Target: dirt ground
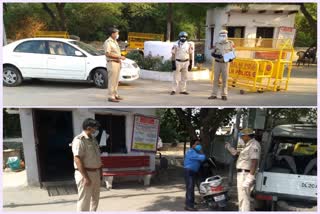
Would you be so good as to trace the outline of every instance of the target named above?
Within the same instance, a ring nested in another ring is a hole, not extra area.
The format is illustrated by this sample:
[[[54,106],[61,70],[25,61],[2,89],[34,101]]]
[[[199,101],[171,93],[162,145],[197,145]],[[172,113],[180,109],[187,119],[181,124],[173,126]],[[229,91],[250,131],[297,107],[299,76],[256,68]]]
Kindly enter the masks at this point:
[[[168,169],[159,171],[157,175],[153,177],[150,187],[144,187],[143,184],[136,181],[119,182],[118,178],[115,178],[112,190],[107,191],[105,187],[101,187],[100,201],[98,211],[184,211],[185,187],[183,176],[183,144],[176,147],[166,144],[160,151],[163,157],[168,158]],[[17,173],[5,171],[3,174],[3,211],[75,211],[77,198],[76,194],[56,196],[49,196],[47,190],[36,187],[30,187],[26,185],[26,170]],[[226,211],[238,211],[236,184],[236,178],[234,175],[233,183],[228,194],[230,199],[228,203]],[[226,185],[228,172],[228,168],[220,168],[215,172],[224,178],[224,184]],[[281,211],[299,211],[289,205],[281,202]],[[197,188],[195,188],[196,202],[202,202]],[[199,211],[209,211],[205,205],[198,205]],[[317,211],[316,206],[311,209],[299,210],[302,211]],[[159,159],[157,159],[156,163],[159,163]]]
[[[143,184],[136,181],[117,182],[117,179],[115,178],[112,190],[108,191],[103,187],[101,187],[101,196],[98,211],[184,211],[185,189],[183,174],[183,145],[176,147],[172,147],[169,145],[165,145],[161,152],[162,156],[167,158],[169,165],[167,170],[162,170],[152,179],[150,187],[144,187]],[[17,173],[6,170],[3,176],[3,207],[5,211],[75,211],[75,207],[77,198],[76,194],[71,195],[53,196],[49,196],[47,191],[38,187],[28,187],[26,184],[26,170]],[[227,210],[233,211],[237,211],[236,196],[236,192],[232,190],[230,192],[231,199],[229,202]],[[196,201],[201,202],[197,187],[195,189],[196,197]],[[200,211],[208,211],[207,206],[199,205]]]

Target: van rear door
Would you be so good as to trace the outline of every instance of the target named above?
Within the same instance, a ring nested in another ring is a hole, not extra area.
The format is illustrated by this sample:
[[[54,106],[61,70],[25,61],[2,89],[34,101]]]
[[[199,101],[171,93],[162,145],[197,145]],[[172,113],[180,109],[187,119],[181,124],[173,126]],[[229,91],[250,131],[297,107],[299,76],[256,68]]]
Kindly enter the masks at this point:
[[[256,185],[256,191],[259,192],[274,195],[293,196],[295,197],[308,198],[312,200],[317,200],[317,176],[306,175],[290,174],[270,172],[259,172],[257,176]]]

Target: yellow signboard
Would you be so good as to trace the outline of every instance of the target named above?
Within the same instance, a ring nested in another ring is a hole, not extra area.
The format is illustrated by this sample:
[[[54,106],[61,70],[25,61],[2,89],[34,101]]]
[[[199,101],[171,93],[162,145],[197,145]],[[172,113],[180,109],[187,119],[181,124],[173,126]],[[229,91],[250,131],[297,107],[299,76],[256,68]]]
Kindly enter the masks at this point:
[[[147,41],[164,41],[164,35],[162,34],[141,33],[133,32],[129,32],[128,35],[128,40],[129,48],[134,49],[143,49],[144,47],[144,42]]]
[[[68,33],[69,32],[63,31],[39,31],[35,33],[35,37],[43,37],[58,38],[68,38],[70,37]]]

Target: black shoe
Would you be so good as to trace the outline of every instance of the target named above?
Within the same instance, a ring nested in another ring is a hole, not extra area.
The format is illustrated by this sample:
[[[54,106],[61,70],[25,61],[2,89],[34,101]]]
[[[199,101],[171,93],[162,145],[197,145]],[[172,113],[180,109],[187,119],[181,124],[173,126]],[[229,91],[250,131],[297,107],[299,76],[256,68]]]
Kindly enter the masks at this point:
[[[120,101],[114,98],[108,98],[109,103],[110,102],[113,102],[118,103]]]
[[[175,95],[176,92],[175,91],[171,91],[170,95]]]
[[[222,100],[226,100],[225,101],[227,100],[227,96],[222,96]]]
[[[189,95],[189,93],[187,92],[180,92],[180,94]]]
[[[116,96],[115,99],[118,100],[123,100],[123,98],[119,96]]]
[[[207,98],[209,99],[217,99],[217,96],[211,96],[209,97]]]
[[[198,211],[198,209],[191,207],[187,207],[187,205],[184,209],[187,211]]]

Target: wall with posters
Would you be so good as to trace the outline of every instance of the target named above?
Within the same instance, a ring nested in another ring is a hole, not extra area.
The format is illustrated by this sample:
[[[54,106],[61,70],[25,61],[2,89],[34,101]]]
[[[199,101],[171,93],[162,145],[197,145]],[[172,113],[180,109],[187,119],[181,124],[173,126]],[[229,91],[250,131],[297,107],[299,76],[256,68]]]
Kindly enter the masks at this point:
[[[132,139],[134,127],[134,121],[135,115],[140,115],[148,119],[149,117],[154,118],[155,116],[155,109],[150,108],[146,109],[139,108],[135,109],[132,108],[124,109],[99,109],[36,109],[36,111],[42,110],[47,111],[68,111],[72,112],[73,134],[75,136],[81,133],[82,129],[82,123],[87,117],[94,118],[98,115],[115,116],[120,116],[125,118],[124,125],[125,141],[126,149],[127,149],[126,153],[103,153],[102,155],[112,156],[113,155],[121,156],[132,155],[150,155],[150,169],[155,171],[155,152],[153,151],[132,150]],[[25,159],[28,185],[35,186],[39,186],[43,181],[41,178],[41,166],[43,161],[39,157],[39,150],[38,145],[42,143],[37,138],[37,127],[46,126],[43,124],[37,124],[37,121],[34,116],[35,109],[28,109],[24,108],[19,110],[20,116],[22,134]],[[150,136],[153,139],[157,138],[152,132]],[[68,143],[71,143],[72,139],[70,139]]]

